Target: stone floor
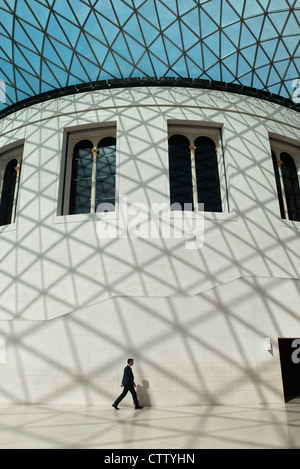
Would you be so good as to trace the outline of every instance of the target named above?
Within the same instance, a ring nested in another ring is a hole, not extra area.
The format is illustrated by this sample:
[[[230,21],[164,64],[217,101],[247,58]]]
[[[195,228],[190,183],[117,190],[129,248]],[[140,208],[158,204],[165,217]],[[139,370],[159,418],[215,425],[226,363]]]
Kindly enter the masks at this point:
[[[257,448],[300,448],[300,399],[281,405],[224,407],[220,406],[180,407],[150,407],[139,410],[124,406],[118,411],[109,406],[92,406],[88,407],[74,406],[63,407],[59,406],[5,405],[0,406],[1,417],[0,422],[0,449],[108,449],[158,449],[168,450],[214,448],[252,449]]]

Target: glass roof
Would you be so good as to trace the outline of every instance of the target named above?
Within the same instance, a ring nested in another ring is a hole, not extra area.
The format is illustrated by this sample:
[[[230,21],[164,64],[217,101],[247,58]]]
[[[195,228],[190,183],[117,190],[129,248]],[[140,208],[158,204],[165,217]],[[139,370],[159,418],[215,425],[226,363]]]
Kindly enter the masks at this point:
[[[300,45],[299,38],[300,0],[94,0],[0,0],[0,111],[22,100],[55,89],[77,84],[119,78],[144,77],[183,77],[227,82],[263,90],[297,102],[295,91],[300,84]]]

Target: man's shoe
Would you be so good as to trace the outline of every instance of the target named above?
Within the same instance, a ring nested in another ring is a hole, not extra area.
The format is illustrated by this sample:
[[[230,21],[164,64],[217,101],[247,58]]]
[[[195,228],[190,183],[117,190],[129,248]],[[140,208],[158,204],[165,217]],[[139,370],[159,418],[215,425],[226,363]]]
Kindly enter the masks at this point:
[[[136,409],[142,409],[144,407],[138,406],[136,407],[134,408]]]
[[[118,410],[120,409],[116,406],[118,405],[112,404],[112,408],[113,407],[116,409],[114,410]]]

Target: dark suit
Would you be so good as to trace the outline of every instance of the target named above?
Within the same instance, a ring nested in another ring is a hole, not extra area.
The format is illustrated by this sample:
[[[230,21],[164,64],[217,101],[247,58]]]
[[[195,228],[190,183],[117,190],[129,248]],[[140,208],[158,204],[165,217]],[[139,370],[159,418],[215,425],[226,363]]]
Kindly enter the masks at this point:
[[[135,405],[135,407],[139,407],[137,396],[135,389],[134,376],[130,365],[127,365],[124,370],[124,372],[122,382],[122,386],[124,387],[123,391],[113,404],[114,406],[118,406],[122,399],[127,395],[128,391],[130,391]]]

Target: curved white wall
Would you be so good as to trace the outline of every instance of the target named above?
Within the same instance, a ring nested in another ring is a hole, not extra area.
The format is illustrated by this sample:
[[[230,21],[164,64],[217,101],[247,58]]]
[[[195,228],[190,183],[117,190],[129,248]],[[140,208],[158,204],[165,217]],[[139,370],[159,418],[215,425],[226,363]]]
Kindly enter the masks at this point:
[[[27,108],[0,121],[0,151],[7,150],[24,140],[24,149],[16,223],[0,229],[0,283],[1,287],[0,336],[6,347],[5,359],[1,364],[0,402],[72,403],[110,404],[120,389],[121,372],[128,356],[134,355],[136,362],[135,375],[142,401],[156,405],[181,404],[283,402],[277,338],[298,335],[299,309],[299,243],[300,223],[280,219],[270,148],[270,136],[292,144],[299,144],[300,117],[298,113],[272,103],[229,93],[194,89],[153,87],[109,90],[66,97]],[[227,180],[230,213],[205,214],[203,248],[187,250],[184,239],[119,238],[101,240],[97,234],[101,215],[58,216],[66,132],[107,122],[117,124],[117,196],[126,196],[128,205],[138,202],[149,208],[154,203],[168,203],[168,122],[221,128]],[[266,351],[265,338],[270,336],[273,348],[272,353]]]

